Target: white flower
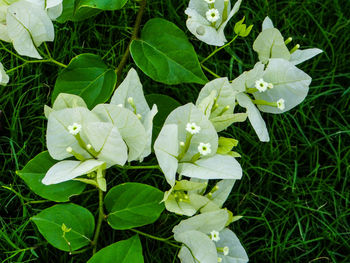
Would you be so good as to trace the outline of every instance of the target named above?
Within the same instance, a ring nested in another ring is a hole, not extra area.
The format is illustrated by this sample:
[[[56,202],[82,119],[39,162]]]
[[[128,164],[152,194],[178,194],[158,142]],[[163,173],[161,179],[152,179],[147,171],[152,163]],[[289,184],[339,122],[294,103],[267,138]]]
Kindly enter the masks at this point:
[[[186,131],[187,131],[192,134],[197,134],[199,133],[201,129],[200,127],[195,124],[197,123],[192,122],[194,123],[187,123],[186,127]]]
[[[220,19],[220,15],[218,10],[214,8],[211,8],[213,9],[209,9],[206,13],[206,16],[207,20],[213,23],[219,20]]]
[[[69,133],[73,134],[71,135],[76,135],[80,132],[81,128],[81,125],[77,123],[73,123],[72,125],[68,126],[68,129]]]
[[[277,105],[278,109],[283,110],[285,109],[285,100],[282,98],[277,101]]]
[[[210,232],[211,237],[211,241],[212,240],[216,242],[218,242],[220,240],[220,236],[218,231],[217,231],[214,230]]]
[[[265,82],[262,78],[258,80],[255,83],[256,90],[257,88],[259,92],[263,92],[267,90],[269,83]]]
[[[229,247],[225,246],[223,249],[223,253],[225,256],[228,255],[229,251]]]
[[[230,1],[224,0],[215,0],[217,1],[209,0],[190,0],[189,5],[185,12],[188,16],[186,23],[186,25],[190,32],[196,36],[200,40],[204,42],[209,45],[219,46],[223,46],[227,41],[225,37],[224,30],[227,24],[233,16],[239,9],[242,0],[238,0],[232,8]],[[216,9],[212,7],[214,1]]]
[[[198,150],[200,154],[205,156],[206,155],[210,154],[211,152],[211,147],[210,143],[200,143],[198,147]]]
[[[128,97],[127,101],[130,105],[134,104],[134,100],[133,97]]]

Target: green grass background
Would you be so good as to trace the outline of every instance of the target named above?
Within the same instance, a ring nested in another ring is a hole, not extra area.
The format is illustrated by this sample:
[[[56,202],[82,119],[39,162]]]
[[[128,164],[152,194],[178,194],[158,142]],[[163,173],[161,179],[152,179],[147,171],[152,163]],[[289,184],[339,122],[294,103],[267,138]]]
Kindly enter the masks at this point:
[[[261,29],[261,22],[268,14],[285,37],[293,36],[293,44],[301,44],[303,48],[318,47],[326,52],[299,66],[313,78],[309,95],[301,105],[283,115],[262,114],[270,131],[271,143],[260,143],[248,122],[240,124],[225,130],[225,135],[232,136],[240,141],[238,150],[242,155],[240,162],[244,171],[244,178],[236,184],[226,204],[230,210],[245,217],[231,226],[243,244],[252,262],[350,262],[349,162],[350,154],[350,113],[349,108],[350,84],[350,40],[350,0],[287,0],[244,0],[240,11],[226,28],[226,37],[233,38],[233,24],[245,15],[247,23],[256,25],[247,39],[240,39],[208,61],[205,65],[221,76],[228,76],[231,80],[255,64],[257,56],[251,49],[252,43]],[[43,115],[43,104],[50,104],[50,97],[59,69],[55,65],[27,65],[11,73],[10,85],[0,88],[1,129],[0,134],[0,212],[0,259],[4,262],[85,262],[91,256],[90,252],[76,256],[71,256],[54,248],[47,243],[30,220],[31,216],[52,205],[31,192],[21,179],[15,174],[15,170],[20,169],[34,156],[45,149],[45,133],[46,121]],[[87,52],[101,55],[111,67],[116,67],[128,43],[138,6],[130,0],[123,10],[103,13],[94,18],[77,23],[56,24],[56,41],[49,44],[53,57],[66,64],[76,55]],[[143,24],[150,18],[163,17],[173,22],[185,31],[202,60],[214,49],[195,39],[186,29],[184,11],[188,1],[180,0],[155,0],[150,2],[143,20]],[[169,86],[154,82],[139,70],[146,94],[159,93],[170,95],[182,103],[194,102],[201,85],[186,85]],[[109,173],[110,186],[126,181],[136,181],[167,189],[163,176],[159,172],[114,170]],[[145,262],[177,262],[176,255],[177,249],[160,242],[142,237]],[[164,237],[171,236],[171,228],[182,218],[165,212],[155,224],[143,227],[142,231]],[[112,231],[105,223],[100,238],[100,248],[134,234],[129,231]],[[72,199],[76,203],[83,205],[96,214],[97,195],[94,190]],[[8,70],[22,62],[1,50],[1,61]],[[149,158],[146,163],[155,163],[155,159]],[[131,60],[124,73],[133,65]]]

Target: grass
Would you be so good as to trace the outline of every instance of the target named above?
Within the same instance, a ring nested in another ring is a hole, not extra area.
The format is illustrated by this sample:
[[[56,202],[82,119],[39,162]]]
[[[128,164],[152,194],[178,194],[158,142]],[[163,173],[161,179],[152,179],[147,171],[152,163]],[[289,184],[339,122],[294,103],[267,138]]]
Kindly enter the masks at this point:
[[[313,78],[309,95],[303,103],[284,115],[262,114],[269,128],[271,143],[259,143],[250,125],[245,123],[230,128],[224,133],[240,140],[238,150],[242,155],[240,162],[244,171],[244,178],[236,184],[226,206],[236,214],[245,215],[243,219],[233,224],[232,228],[242,242],[252,262],[350,262],[349,190],[350,156],[350,86],[350,50],[349,46],[350,24],[349,14],[350,2],[342,0],[308,0],[302,1],[252,0],[244,2],[236,20],[245,15],[247,23],[253,23],[255,27],[248,39],[240,39],[208,61],[205,65],[221,76],[227,76],[232,79],[255,64],[257,57],[250,47],[259,32],[262,20],[268,14],[285,37],[292,36],[294,44],[299,43],[304,47],[317,47],[323,49],[325,53],[300,66]],[[0,259],[4,262],[86,262],[90,253],[71,256],[48,245],[29,218],[53,203],[42,202],[38,196],[34,195],[15,173],[37,154],[45,149],[45,119],[43,115],[43,104],[50,104],[50,95],[59,70],[56,66],[35,64],[21,68],[11,73],[11,83],[5,87],[1,86],[0,108],[1,112],[0,149],[1,171],[0,188]],[[116,67],[127,45],[137,8],[131,0],[124,9],[116,12],[106,12],[80,23],[56,24],[56,42],[48,44],[56,61],[67,63],[76,55],[87,52],[101,55],[111,67]],[[164,17],[186,31],[184,11],[188,1],[155,0],[148,7],[142,23],[153,17]],[[197,85],[167,86],[153,81],[141,73],[146,94],[159,93],[170,95],[182,103],[194,101],[201,87]],[[142,237],[145,262],[177,262],[176,255],[177,249],[160,242]],[[157,172],[124,171],[114,170],[111,185],[126,181],[136,181],[156,186],[163,190],[168,189],[163,176]],[[172,236],[171,229],[181,218],[169,213],[164,213],[156,224],[139,228],[144,232],[164,237]],[[105,224],[100,237],[100,248],[133,235],[130,231],[111,231]],[[96,211],[97,197],[96,192],[89,192],[81,196],[75,197],[71,201],[85,206],[92,211]],[[202,60],[214,49],[201,43],[188,33],[189,37]],[[21,62],[2,51],[0,60],[8,70]],[[226,30],[228,39],[232,38],[234,22],[230,22]],[[146,163],[155,164],[155,159],[149,158]]]

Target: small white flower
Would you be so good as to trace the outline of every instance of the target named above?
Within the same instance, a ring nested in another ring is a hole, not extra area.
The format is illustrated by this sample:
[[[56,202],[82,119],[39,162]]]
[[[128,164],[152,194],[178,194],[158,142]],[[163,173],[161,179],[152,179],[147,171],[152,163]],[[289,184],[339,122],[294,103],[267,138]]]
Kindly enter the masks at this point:
[[[68,153],[72,153],[73,150],[72,147],[67,147],[66,150]]]
[[[116,106],[123,108],[123,104],[119,104]]]
[[[91,144],[87,144],[86,146],[88,150],[92,149],[92,145]]]
[[[206,155],[210,154],[211,152],[211,147],[210,143],[200,143],[198,147],[198,150],[200,154],[205,156]]]
[[[259,92],[263,92],[267,90],[269,84],[262,79],[260,79],[256,81],[255,84],[256,90],[257,88]]]
[[[269,89],[273,89],[274,87],[274,85],[272,83],[268,83],[267,88]]]
[[[182,141],[179,143],[181,147],[185,146],[185,143]]]
[[[222,258],[220,257],[219,256],[217,262],[222,262]]]
[[[208,21],[213,23],[217,21],[218,19],[219,21],[220,16],[219,11],[217,9],[213,8],[211,9],[209,9],[206,13],[206,17]]]
[[[210,235],[212,236],[210,237],[212,241],[218,242],[220,239],[219,232],[214,230],[212,231],[211,231]]]
[[[212,4],[215,3],[215,0],[205,0],[208,4]]]
[[[228,255],[229,251],[229,247],[225,246],[223,249],[223,253],[225,256]]]
[[[285,100],[282,98],[277,101],[277,105],[278,109],[283,110],[285,109]]]
[[[187,123],[186,127],[186,131],[187,131],[192,134],[196,134],[199,133],[201,128],[200,127],[195,124],[197,123]]]
[[[77,123],[73,123],[72,125],[68,126],[68,129],[69,133],[73,134],[71,135],[76,135],[80,132],[81,128],[81,125]]]
[[[127,100],[127,101],[130,105],[134,104],[134,100],[133,97],[129,97]]]

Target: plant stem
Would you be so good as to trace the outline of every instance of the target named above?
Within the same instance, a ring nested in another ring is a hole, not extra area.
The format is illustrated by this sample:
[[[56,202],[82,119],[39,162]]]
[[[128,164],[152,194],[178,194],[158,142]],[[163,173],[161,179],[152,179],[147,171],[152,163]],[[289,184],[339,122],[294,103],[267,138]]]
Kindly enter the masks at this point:
[[[215,49],[210,55],[200,62],[200,64],[202,64],[212,57],[213,56],[218,52],[231,44],[235,41],[238,36],[237,34],[231,41],[224,45],[219,48]]]
[[[97,224],[94,237],[92,242],[91,243],[92,247],[93,245],[93,254],[95,254],[97,249],[97,245],[100,232],[102,223],[105,218],[105,215],[103,209],[103,192],[100,188],[99,191],[99,215]]]
[[[140,235],[142,235],[149,238],[163,242],[175,247],[180,248],[182,247],[177,245],[169,241],[172,237],[167,238],[163,238],[151,235],[135,229],[130,229],[130,231],[132,231]]]
[[[220,78],[220,76],[215,73],[208,68],[201,64],[201,67],[205,70],[212,75],[217,78]]]
[[[130,48],[131,42],[137,38],[141,23],[144,12],[147,4],[147,0],[140,0],[140,8],[138,11],[133,30],[132,35],[129,42],[128,46],[118,66],[115,71],[117,75],[117,83],[115,88],[116,88],[120,85],[121,81],[121,76],[123,69],[125,66],[128,60],[130,53]]]
[[[134,170],[149,169],[160,169],[160,166],[158,165],[141,166],[126,166],[116,165],[116,167],[128,170]]]

